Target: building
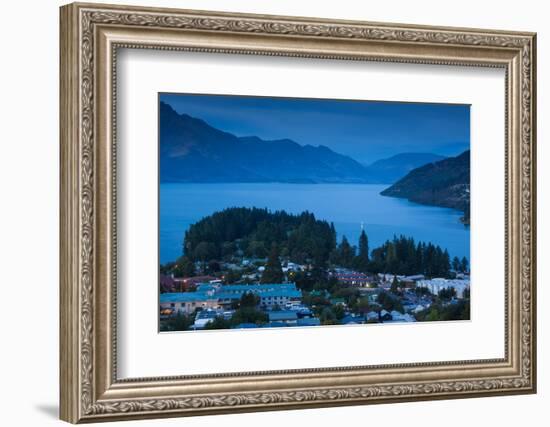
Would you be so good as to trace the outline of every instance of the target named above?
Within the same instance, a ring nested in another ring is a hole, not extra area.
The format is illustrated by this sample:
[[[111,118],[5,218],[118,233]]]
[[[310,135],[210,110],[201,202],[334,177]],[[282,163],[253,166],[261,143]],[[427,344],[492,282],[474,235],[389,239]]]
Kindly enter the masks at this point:
[[[319,326],[320,324],[320,319],[318,318],[313,317],[310,317],[306,318],[298,318],[296,326]]]
[[[175,292],[176,290],[176,285],[175,285],[173,276],[171,275],[160,274],[159,278],[160,288],[160,292],[162,293],[171,292]]]
[[[329,301],[333,306],[340,305],[344,307],[347,307],[347,305],[344,298],[330,298]]]
[[[416,321],[415,317],[407,313],[401,313],[398,311],[394,310],[390,313],[392,317],[392,318],[390,322],[416,322]]]
[[[237,325],[231,328],[235,329],[252,329],[260,327],[260,326],[254,323],[241,323]]]
[[[378,278],[381,282],[390,283],[394,280],[394,276],[396,275],[385,273],[379,273],[377,274]],[[398,277],[399,279],[399,276]]]
[[[346,325],[351,325],[360,324],[364,323],[364,316],[355,315],[351,314],[352,315],[347,315],[343,317],[340,321],[341,324]]]
[[[297,272],[305,270],[305,267],[299,264],[293,263],[294,262],[289,262],[286,264],[287,265],[282,267],[283,272],[286,273],[293,272]]]
[[[218,317],[220,313],[215,310],[207,309],[201,311],[196,315],[195,320],[193,325],[193,329],[203,329],[206,325],[214,320]]]
[[[343,286],[354,287],[367,287],[373,282],[373,278],[364,273],[343,269],[339,269],[332,273],[331,272],[331,277],[335,277],[339,283]]]
[[[409,288],[413,288],[416,286],[417,282],[421,280],[425,280],[425,276],[421,274],[417,274],[419,275],[415,275],[405,276],[399,279],[400,287]]]
[[[417,281],[417,287],[424,287],[428,289],[433,295],[437,295],[442,289],[448,289],[453,288],[455,289],[457,298],[463,298],[466,291],[470,289],[470,279],[450,279],[436,278],[429,280],[421,280]]]
[[[198,276],[179,278],[173,278],[174,283],[176,292],[186,292],[195,288],[198,284],[203,283],[208,283],[220,280],[213,276],[205,275],[207,276]]]
[[[379,316],[378,312],[374,311],[369,311],[365,316],[365,321],[369,322],[367,323],[378,322],[379,320]]]
[[[160,310],[171,309],[175,313],[183,313],[187,314],[191,313],[196,309],[224,309],[229,308],[235,303],[239,302],[243,294],[248,293],[252,293],[258,296],[260,300],[259,304],[262,308],[270,310],[279,307],[284,307],[302,299],[302,292],[296,288],[295,284],[273,284],[251,285],[223,285],[219,283],[201,283],[196,286],[196,290],[191,292],[165,293],[160,295]]]
[[[383,309],[379,312],[379,316],[378,317],[380,321],[384,321],[385,322],[390,321],[393,319],[391,313],[384,309]]]
[[[202,284],[198,286],[197,291],[209,289],[211,291],[213,291],[218,298],[220,305],[227,306],[239,301],[243,294],[247,292],[252,293],[258,296],[260,300],[259,305],[265,309],[271,309],[285,306],[292,303],[301,301],[302,296],[302,292],[296,288],[294,283],[286,284],[263,284],[245,285],[241,284],[229,285],[222,285]]]
[[[273,311],[269,312],[269,318],[270,324],[282,322],[286,325],[291,326],[296,326],[298,323],[298,317],[296,311],[286,310],[279,310],[277,311]]]
[[[171,310],[173,314],[191,314],[197,309],[216,309],[220,308],[217,298],[206,293],[198,292],[181,292],[177,293],[165,293],[160,295],[160,310],[163,312],[167,312],[164,310]]]

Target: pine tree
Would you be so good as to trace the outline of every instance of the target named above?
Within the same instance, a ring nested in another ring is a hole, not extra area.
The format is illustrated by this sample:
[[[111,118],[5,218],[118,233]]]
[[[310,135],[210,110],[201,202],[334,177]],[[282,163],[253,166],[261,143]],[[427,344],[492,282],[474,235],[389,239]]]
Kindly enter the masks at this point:
[[[331,248],[332,249],[336,248],[337,244],[337,235],[334,224],[332,221],[330,224],[330,230],[331,240],[330,244]]]
[[[196,275],[194,263],[186,256],[181,256],[176,262],[174,267],[172,271],[176,277],[190,277]]]
[[[389,242],[388,240],[387,244],[386,259],[386,272],[396,273],[397,269],[398,259],[397,260],[396,248],[394,242]]]
[[[279,258],[279,254],[276,245],[273,245],[266,264],[265,269],[262,275],[261,279],[261,283],[282,283],[284,280],[284,275],[281,264]]]
[[[461,264],[459,258],[456,256],[455,256],[452,261],[452,267],[455,272],[459,272],[461,269]]]
[[[423,243],[419,242],[417,245],[415,252],[415,273],[421,273],[425,271],[424,254],[424,250]]]
[[[450,273],[450,257],[449,253],[447,249],[445,249],[443,253],[442,264],[442,269],[441,274],[442,272],[443,277],[449,277]]]
[[[339,246],[338,249],[339,254],[340,262],[343,267],[350,268],[352,265],[355,254],[355,248],[350,245],[346,237],[347,236],[343,236],[342,241]]]
[[[466,257],[463,257],[461,261],[461,271],[465,273],[469,271],[469,265],[468,261]]]
[[[396,274],[395,276],[394,274],[392,282],[390,289],[390,290],[392,293],[396,293],[398,292],[399,284]]]
[[[369,262],[369,249],[368,238],[364,230],[362,230],[359,239],[358,255],[356,259],[356,266],[359,271],[366,272],[368,268]]]

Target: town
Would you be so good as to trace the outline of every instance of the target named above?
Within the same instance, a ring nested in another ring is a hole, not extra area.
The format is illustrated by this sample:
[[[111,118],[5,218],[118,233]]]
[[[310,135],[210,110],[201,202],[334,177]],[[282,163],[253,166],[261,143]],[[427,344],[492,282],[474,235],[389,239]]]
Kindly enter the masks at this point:
[[[470,316],[470,293],[469,264],[466,258],[451,258],[447,250],[431,243],[417,242],[411,237],[398,236],[371,250],[366,232],[362,227],[357,246],[351,244],[344,235],[338,243],[334,224],[315,218],[314,214],[306,211],[299,214],[256,208],[229,208],[214,213],[191,225],[185,233],[182,256],[175,261],[160,265],[160,331],[168,331],[360,324],[367,323],[468,320]]]
[[[311,264],[299,264],[279,256],[275,249],[267,258],[242,257],[238,259],[232,258],[230,262],[211,262],[207,267],[200,261],[192,262],[186,257],[171,265],[162,269],[160,276],[160,331],[169,331],[279,327],[295,327],[328,325],[455,320],[469,320],[470,280],[466,262],[455,259],[445,277],[428,277],[424,274],[405,275],[363,272],[340,266],[332,266],[322,271]],[[184,275],[183,272],[192,273],[209,273]],[[317,279],[320,274],[325,280]]]

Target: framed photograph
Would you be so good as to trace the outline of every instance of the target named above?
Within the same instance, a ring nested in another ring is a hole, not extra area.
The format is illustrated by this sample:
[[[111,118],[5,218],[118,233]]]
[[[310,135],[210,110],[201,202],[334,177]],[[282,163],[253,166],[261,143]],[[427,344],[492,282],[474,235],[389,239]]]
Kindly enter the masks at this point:
[[[61,419],[74,423],[85,422],[530,393],[536,392],[536,327],[535,34],[528,33],[88,4],[73,4],[61,7],[61,220],[60,347]]]

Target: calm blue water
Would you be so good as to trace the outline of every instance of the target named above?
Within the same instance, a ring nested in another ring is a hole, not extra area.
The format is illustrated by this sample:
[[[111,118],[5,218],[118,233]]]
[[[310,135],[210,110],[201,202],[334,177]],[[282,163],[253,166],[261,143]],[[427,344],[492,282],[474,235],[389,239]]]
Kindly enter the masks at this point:
[[[416,241],[432,242],[448,250],[451,256],[469,257],[470,239],[469,229],[460,223],[461,212],[450,209],[420,205],[401,199],[385,197],[378,194],[389,185],[341,184],[282,184],[278,183],[258,184],[176,184],[160,184],[160,263],[174,260],[180,256],[184,234],[188,227],[202,218],[224,208],[233,207],[256,207],[298,213],[307,210],[314,213],[317,218],[334,222],[339,240],[344,234],[352,244],[357,245],[362,223],[369,238],[369,247],[373,249],[392,237],[401,234],[414,237]]]

